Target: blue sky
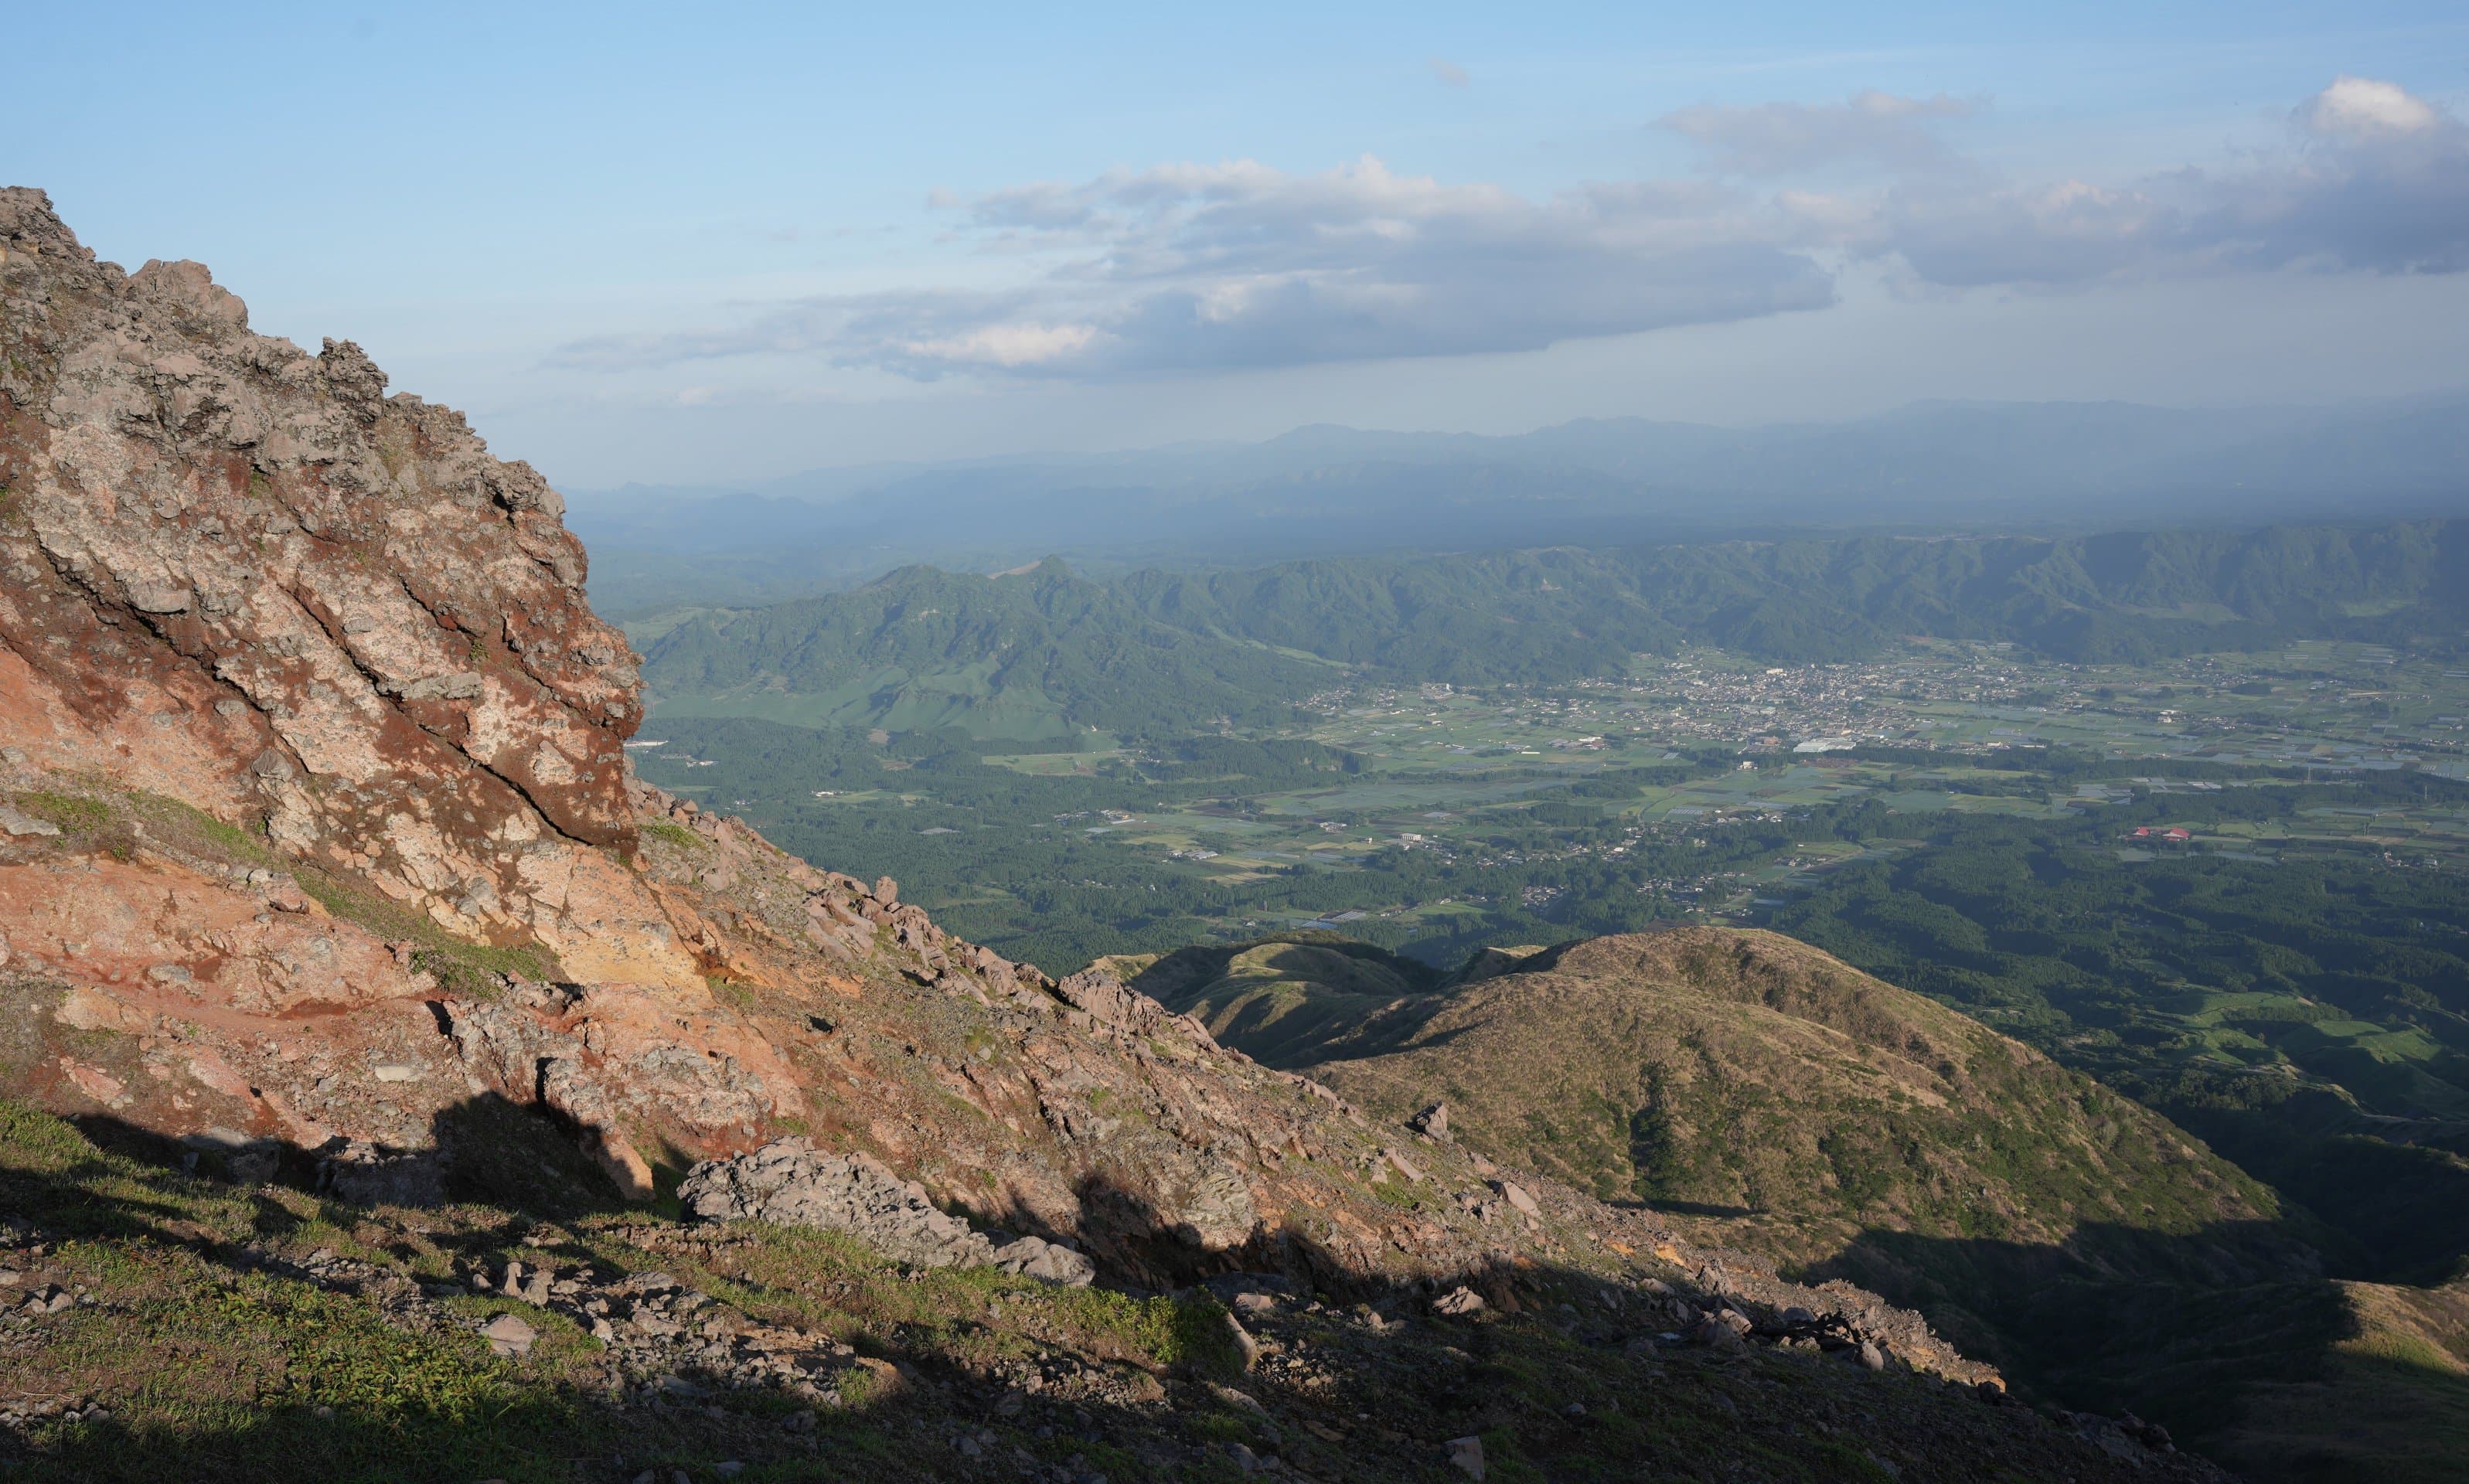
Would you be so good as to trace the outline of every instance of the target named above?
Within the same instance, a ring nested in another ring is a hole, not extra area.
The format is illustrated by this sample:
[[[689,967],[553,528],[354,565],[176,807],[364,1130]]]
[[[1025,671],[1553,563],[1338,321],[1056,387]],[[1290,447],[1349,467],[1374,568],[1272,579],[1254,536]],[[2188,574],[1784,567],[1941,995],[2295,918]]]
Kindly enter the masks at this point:
[[[1303,422],[1505,432],[1582,416],[1631,415],[1741,422],[1858,415],[1922,397],[2111,398],[2189,404],[2399,395],[2469,384],[2469,16],[2451,5],[1300,7],[276,7],[54,8],[12,22],[17,83],[0,175],[46,190],[90,246],[130,266],[155,256],[203,260],[271,334],[358,339],[402,388],[466,408],[496,445],[569,485],[749,479],[818,465],[1272,434]]]

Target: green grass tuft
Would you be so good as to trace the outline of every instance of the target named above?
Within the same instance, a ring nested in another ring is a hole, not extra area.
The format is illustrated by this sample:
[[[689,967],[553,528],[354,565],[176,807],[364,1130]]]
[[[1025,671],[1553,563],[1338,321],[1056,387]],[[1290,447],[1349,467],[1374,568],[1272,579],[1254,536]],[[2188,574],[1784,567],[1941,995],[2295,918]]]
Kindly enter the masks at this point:
[[[110,823],[114,812],[109,805],[92,797],[50,791],[33,791],[16,796],[17,807],[72,833],[89,833]]]
[[[641,825],[638,830],[642,834],[680,848],[700,848],[703,841],[689,829],[670,821],[651,821]]]

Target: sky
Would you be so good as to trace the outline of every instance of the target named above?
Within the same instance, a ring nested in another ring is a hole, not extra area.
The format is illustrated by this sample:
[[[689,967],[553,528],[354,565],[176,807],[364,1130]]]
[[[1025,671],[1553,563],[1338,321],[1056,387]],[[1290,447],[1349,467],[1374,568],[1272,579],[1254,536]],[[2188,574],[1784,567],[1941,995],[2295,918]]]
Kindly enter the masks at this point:
[[[1932,397],[2275,405],[2469,388],[2469,11],[2457,3],[2125,5],[1312,6],[151,5],[37,9],[12,20],[12,95],[0,183],[42,187],[89,246],[130,268],[153,257],[206,262],[267,334],[358,340],[402,389],[465,409],[501,456],[528,458],[563,487],[740,483],[823,466],[1271,436],[1302,423],[1509,433],[1586,416],[1742,423],[1857,417]]]

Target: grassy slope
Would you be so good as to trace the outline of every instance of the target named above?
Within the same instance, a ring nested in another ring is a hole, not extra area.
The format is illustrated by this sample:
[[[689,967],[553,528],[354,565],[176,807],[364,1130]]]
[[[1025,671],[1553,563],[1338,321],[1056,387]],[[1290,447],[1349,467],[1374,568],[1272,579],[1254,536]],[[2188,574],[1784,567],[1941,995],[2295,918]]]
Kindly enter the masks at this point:
[[[1265,1062],[1307,1070],[1386,1119],[1444,1098],[1456,1135],[1490,1153],[1618,1197],[1649,1199],[1688,1221],[1696,1240],[1749,1247],[1818,1279],[1842,1275],[1917,1306],[1972,1353],[1991,1355],[2070,1404],[2156,1411],[2265,1478],[2442,1478],[2439,1446],[2469,1425],[2464,1293],[2321,1282],[2273,1197],[2159,1117],[1952,1012],[1775,934],[1699,928],[1586,943],[1435,989],[1397,977],[1386,998],[1365,993],[1360,969],[1330,988],[1311,982],[1328,948],[1168,956],[1140,981]]]
[[[1119,955],[1098,960],[1093,967],[1138,980],[1141,990],[1179,1009],[1204,1005],[1213,1034],[1268,1065],[1290,1067],[1323,1060],[1326,1046],[1373,1025],[1388,1025],[1440,1002],[1425,993],[1436,977],[1427,967],[1364,945],[1272,941],[1249,945],[1184,949],[1165,955]]]
[[[1253,948],[1207,985],[1165,984],[1156,969],[1141,981],[1173,1005],[1199,1010],[1213,1031],[1275,1065],[1309,1065],[1371,1109],[1398,1115],[1443,1098],[1464,1138],[1608,1198],[1835,1216],[1858,1223],[2024,1241],[2057,1240],[2084,1221],[2128,1221],[2170,1233],[2275,1215],[2270,1196],[2141,1109],[1954,1013],[1770,933],[1686,930],[1590,941],[1441,994],[1420,993],[1394,973],[1380,994],[1306,983],[1322,960],[1350,964],[1327,948]],[[1261,970],[1279,963],[1292,970],[1264,991]]]

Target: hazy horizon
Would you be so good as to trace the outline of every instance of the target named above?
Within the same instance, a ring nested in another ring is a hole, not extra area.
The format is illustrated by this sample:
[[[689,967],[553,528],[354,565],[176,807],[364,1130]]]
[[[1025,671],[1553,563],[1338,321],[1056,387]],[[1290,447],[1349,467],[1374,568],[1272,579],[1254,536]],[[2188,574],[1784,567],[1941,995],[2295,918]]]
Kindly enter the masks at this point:
[[[1858,426],[1938,408],[1985,410],[2128,408],[2165,413],[2264,416],[2291,412],[2336,413],[2345,410],[2397,409],[2469,399],[2469,379],[2395,397],[2328,395],[2313,400],[2176,404],[2123,399],[2004,400],[1948,396],[1916,399],[1873,411],[1810,418],[1666,419],[1645,414],[1615,414],[1557,419],[1495,430],[1375,424],[1328,421],[1299,422],[1266,434],[1066,446],[1027,445],[950,457],[833,461],[730,475],[719,472],[692,483],[633,479],[614,484],[561,484],[561,493],[588,499],[636,490],[750,494],[811,475],[851,475],[903,469],[919,470],[1022,462],[1066,461],[1237,448],[1261,448],[1315,432],[1408,439],[1476,440],[1494,445],[1580,425],[1631,423],[1741,433]]]

